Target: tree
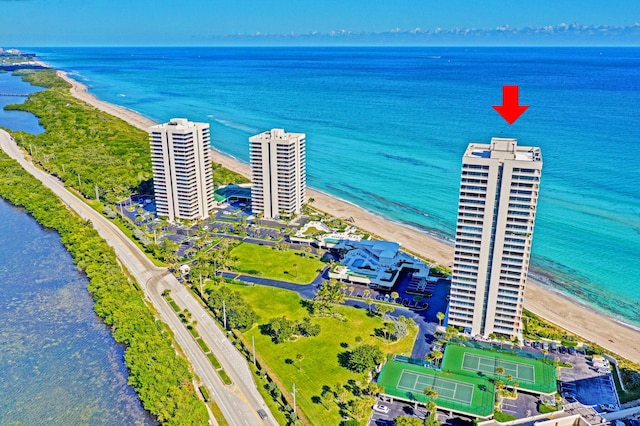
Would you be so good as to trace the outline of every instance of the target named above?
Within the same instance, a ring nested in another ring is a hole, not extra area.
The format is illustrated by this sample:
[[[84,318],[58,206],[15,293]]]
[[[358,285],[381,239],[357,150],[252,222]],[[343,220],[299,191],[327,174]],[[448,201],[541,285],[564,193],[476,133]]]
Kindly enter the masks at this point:
[[[294,263],[293,266],[295,268],[296,274],[296,278],[298,278],[298,264],[296,263]]]
[[[289,320],[284,316],[280,316],[282,317],[271,318],[265,328],[268,335],[270,335],[274,343],[281,343],[290,340],[293,336],[297,328],[296,322]]]
[[[369,298],[369,297],[371,293],[372,292],[368,289],[365,289],[363,292],[363,294],[365,298]]]
[[[349,353],[348,358],[348,368],[352,371],[359,373],[362,373],[373,368],[384,360],[384,354],[377,346],[367,344],[359,346]]]
[[[355,287],[353,286],[349,286],[349,291],[351,296],[352,295],[355,289]]]
[[[218,286],[216,287],[210,287],[204,291],[208,294],[207,302],[208,306],[217,313],[218,318],[221,319],[223,314],[223,306],[226,311],[227,317],[227,326],[230,328],[235,328],[243,330],[252,326],[258,319],[258,317],[249,304],[244,301],[238,292],[232,290],[226,286]]]
[[[310,317],[304,317],[301,323],[296,324],[300,335],[305,336],[311,337],[316,336],[320,333],[321,329],[319,324],[312,323]]]
[[[357,398],[349,401],[347,405],[349,413],[356,419],[361,420],[369,413],[372,406],[375,402],[375,398],[371,397],[365,397],[361,398]]]
[[[395,291],[393,292],[392,292],[390,296],[394,301],[395,303],[398,297],[399,297],[399,293]]]
[[[335,383],[332,389],[334,394],[336,398],[339,402],[343,402],[345,393],[345,389],[342,383],[338,382],[336,383]]]
[[[425,387],[423,391],[424,394],[431,402],[438,397],[438,392],[434,389],[430,387]]]
[[[326,310],[331,311],[331,304],[342,304],[346,300],[346,296],[341,290],[341,284],[336,280],[332,279],[324,282],[317,292],[313,299],[317,304],[322,314]]]
[[[442,326],[442,321],[445,317],[445,314],[442,312],[438,312],[436,315],[436,316],[439,321],[439,326]]]
[[[382,392],[383,392],[384,388],[380,385],[377,383],[372,381],[368,383],[366,391],[368,394],[373,396],[377,395]]]
[[[327,411],[330,411],[331,407],[331,400],[332,400],[334,396],[332,392],[328,390],[326,390],[321,393],[320,398],[320,399],[322,403],[325,407]]]
[[[304,355],[300,353],[299,352],[296,356],[296,360],[298,361],[299,365],[299,369],[300,371],[302,370],[301,366],[303,358],[304,360]]]
[[[423,426],[423,421],[416,417],[402,416],[398,416],[394,418],[393,425],[396,426]]]
[[[425,408],[430,415],[436,414],[435,413],[437,409],[437,405],[433,401],[429,401],[425,404]]]
[[[512,388],[515,395],[517,395],[517,389],[520,385],[519,380],[518,382],[517,380],[512,382]]]
[[[393,312],[395,309],[392,307],[384,304],[380,304],[378,305],[377,306],[377,311],[381,313],[382,319],[384,322],[386,314],[389,313]]]
[[[511,374],[507,374],[505,377],[505,381],[508,386],[513,379],[513,376]]]
[[[501,366],[499,366],[495,368],[495,372],[498,376],[500,379],[505,372],[505,369]]]
[[[438,350],[433,350],[432,352],[426,355],[425,359],[429,360],[427,361],[438,362],[443,356],[443,352],[442,352]]]
[[[452,326],[448,326],[445,330],[445,338],[446,340],[450,340],[458,334],[458,330],[454,327]]]
[[[397,321],[393,322],[393,335],[395,339],[395,340],[399,340],[407,336],[408,332],[407,323],[401,319],[399,318]]]

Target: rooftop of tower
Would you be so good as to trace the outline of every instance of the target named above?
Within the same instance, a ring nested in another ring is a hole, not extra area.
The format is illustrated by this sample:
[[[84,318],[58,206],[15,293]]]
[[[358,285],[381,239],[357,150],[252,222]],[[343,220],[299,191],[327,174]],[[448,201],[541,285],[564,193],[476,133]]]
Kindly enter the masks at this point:
[[[501,160],[510,160],[529,161],[533,162],[542,161],[541,152],[539,147],[522,146],[518,146],[518,141],[514,138],[503,138],[493,137],[490,144],[474,143],[469,144],[465,152],[464,157],[476,157]]]
[[[284,129],[275,128],[250,137],[250,141],[253,142],[280,140],[283,141],[292,141],[301,138],[303,139],[307,136],[303,133],[297,133],[285,132]]]

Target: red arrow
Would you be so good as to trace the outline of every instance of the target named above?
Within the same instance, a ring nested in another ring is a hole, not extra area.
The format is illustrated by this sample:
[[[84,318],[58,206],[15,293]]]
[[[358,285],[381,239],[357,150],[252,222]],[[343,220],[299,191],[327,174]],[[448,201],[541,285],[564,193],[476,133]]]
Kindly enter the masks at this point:
[[[518,104],[518,99],[519,95],[518,93],[519,87],[516,85],[511,86],[507,85],[503,85],[503,105],[493,106],[493,107],[510,125],[514,123],[529,106],[521,105]]]

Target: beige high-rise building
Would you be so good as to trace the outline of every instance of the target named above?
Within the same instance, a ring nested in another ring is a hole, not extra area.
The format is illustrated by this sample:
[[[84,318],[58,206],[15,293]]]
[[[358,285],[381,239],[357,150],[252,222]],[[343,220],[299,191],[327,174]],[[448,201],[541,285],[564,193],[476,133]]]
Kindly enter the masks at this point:
[[[166,216],[170,222],[179,219],[195,220],[207,218],[209,210],[214,206],[213,191],[212,167],[210,159],[210,136],[208,123],[191,122],[183,118],[173,118],[168,123],[152,126],[149,130],[154,178],[154,187],[156,206],[158,216]]]
[[[453,273],[448,314],[448,324],[463,327],[473,335],[487,336],[494,333],[522,338],[522,310],[531,249],[542,165],[541,148],[518,146],[516,138],[492,138],[490,144],[470,143],[463,157]]]
[[[306,200],[305,138],[305,133],[288,133],[281,129],[272,129],[249,138],[250,144],[250,155],[252,174],[252,210],[254,214],[263,214],[263,218],[278,218],[282,215],[300,214],[302,207]]]

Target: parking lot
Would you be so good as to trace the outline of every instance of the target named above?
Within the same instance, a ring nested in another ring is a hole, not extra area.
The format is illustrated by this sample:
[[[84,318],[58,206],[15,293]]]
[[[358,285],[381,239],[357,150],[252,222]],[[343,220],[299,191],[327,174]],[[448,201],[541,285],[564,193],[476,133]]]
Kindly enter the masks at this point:
[[[389,413],[382,413],[377,411],[373,411],[367,426],[392,426],[394,418],[398,416],[411,416],[424,420],[426,413],[424,406],[418,406],[415,410],[413,405],[406,402],[394,400],[394,402],[390,402],[385,396],[378,400],[378,404],[389,407]],[[474,422],[469,418],[463,418],[455,416],[450,416],[438,410],[437,417],[442,422],[442,426],[471,426]]]
[[[619,404],[612,374],[605,369],[599,368],[593,365],[592,361],[583,355],[573,356],[559,354],[561,360],[572,364],[574,368],[561,368],[560,381],[560,391],[563,396],[573,396],[580,402],[585,405],[596,405],[597,411],[602,411],[599,405],[608,404],[615,408]]]

